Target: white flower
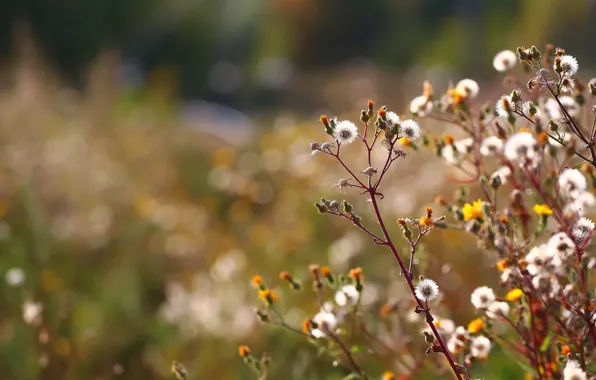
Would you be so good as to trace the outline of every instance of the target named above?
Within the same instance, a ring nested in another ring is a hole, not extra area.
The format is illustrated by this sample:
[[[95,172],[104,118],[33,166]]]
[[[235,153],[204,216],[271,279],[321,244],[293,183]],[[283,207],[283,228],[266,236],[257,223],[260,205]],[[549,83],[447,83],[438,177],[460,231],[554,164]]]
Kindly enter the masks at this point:
[[[322,310],[314,316],[312,320],[318,327],[310,332],[316,338],[322,338],[327,336],[326,332],[333,331],[337,325],[337,319],[334,314],[326,310]]]
[[[563,380],[587,380],[587,375],[581,368],[578,362],[574,360],[568,360],[563,373]]]
[[[495,55],[493,62],[493,66],[497,71],[502,72],[506,71],[512,68],[516,65],[517,61],[517,56],[513,51],[509,50],[503,50]]]
[[[471,355],[478,358],[483,359],[487,358],[492,346],[492,344],[490,340],[484,336],[478,336],[473,338],[470,345]]]
[[[420,95],[413,99],[410,103],[410,111],[411,113],[420,117],[424,117],[432,111],[433,106],[431,101],[424,95]]]
[[[355,124],[349,121],[341,121],[336,124],[334,131],[334,137],[338,142],[346,144],[350,144],[356,139],[358,132],[357,128]]]
[[[416,140],[420,137],[421,133],[421,129],[419,125],[416,121],[409,119],[402,121],[400,128],[400,132],[402,135],[402,137],[405,137],[412,141]]]
[[[520,132],[510,137],[507,141],[504,148],[504,153],[508,160],[514,162],[518,162],[520,167],[526,166],[537,167],[540,161],[539,148],[538,142],[531,133],[525,132]]]
[[[477,82],[471,79],[464,79],[460,81],[459,81],[457,85],[456,86],[456,91],[460,93],[464,93],[466,94],[468,98],[474,98],[478,95],[479,91],[479,86]]]
[[[447,348],[451,354],[456,355],[463,351],[464,346],[465,348],[465,343],[460,340],[455,336],[451,336],[447,342]]]
[[[510,310],[510,306],[507,302],[495,301],[490,304],[486,312],[487,316],[492,319],[496,319],[502,316],[507,316]]]
[[[561,91],[563,92],[567,92],[572,93],[574,88],[575,88],[575,80],[574,80],[570,78],[566,78],[562,81],[561,86]]]
[[[465,154],[466,153],[471,153],[472,149],[474,145],[474,139],[472,137],[464,139],[454,142],[454,145],[458,152]]]
[[[391,111],[390,111],[386,113],[386,117],[387,121],[393,125],[399,125],[400,123],[400,118],[395,112]]]
[[[23,284],[25,279],[25,275],[22,269],[17,267],[15,267],[10,269],[6,272],[5,277],[6,281],[10,286],[15,287],[19,286]]]
[[[438,297],[439,293],[439,288],[435,281],[428,279],[424,279],[417,284],[415,291],[416,297],[425,302],[432,301]]]
[[[344,306],[349,303],[351,304],[355,304],[359,301],[360,294],[354,285],[344,285],[339,289],[335,295],[335,302],[340,306]]]
[[[568,55],[563,55],[560,59],[560,65],[563,71],[563,74],[568,77],[573,75],[577,73],[579,66],[576,58],[572,56]],[[556,69],[556,62],[555,60],[554,68]]]
[[[563,196],[573,200],[577,198],[580,194],[586,190],[587,186],[587,182],[585,177],[579,170],[575,169],[565,169],[560,173],[558,181],[559,186],[559,190]]]
[[[22,310],[23,314],[23,318],[25,322],[31,325],[39,325],[41,322],[41,314],[43,310],[43,304],[29,301],[26,301],[23,305]]]
[[[488,287],[485,286],[481,287],[477,287],[471,295],[471,303],[478,309],[483,308],[487,308],[490,304],[494,302],[496,297],[493,290]]]
[[[441,151],[442,156],[448,164],[455,165],[459,162],[458,157],[458,153],[454,147],[453,145],[449,144],[443,147]]]
[[[511,112],[515,109],[515,106],[513,102],[512,104],[511,96],[505,95],[504,95],[497,101],[495,110],[498,116],[505,118],[507,118]]]
[[[560,258],[564,259],[567,258],[575,253],[575,244],[566,233],[561,232],[552,236],[549,240],[547,244],[548,248],[552,250],[558,254]]]
[[[506,183],[512,174],[511,169],[507,166],[502,166],[492,174],[490,178],[490,182],[494,181],[496,177],[499,177],[502,185]]]
[[[480,153],[485,156],[492,155],[496,153],[500,153],[503,149],[503,145],[504,145],[502,140],[496,136],[490,136],[482,141],[480,149]]]
[[[514,277],[520,277],[521,273],[518,268],[506,268],[503,272],[500,277],[500,282],[504,284],[505,283],[511,278]]]
[[[579,194],[571,203],[566,206],[565,211],[576,215],[581,218],[584,214],[586,209],[592,207],[596,204],[596,199],[593,194],[587,191],[584,191]]]
[[[578,244],[584,243],[585,239],[590,237],[594,231],[595,225],[591,220],[583,216],[576,224],[572,229],[572,233]]]
[[[556,251],[551,249],[545,244],[541,244],[531,249],[530,252],[526,255],[525,259],[528,263],[526,268],[529,273],[534,276],[542,276],[547,275],[553,267],[553,265],[560,265],[560,259],[555,255]]]

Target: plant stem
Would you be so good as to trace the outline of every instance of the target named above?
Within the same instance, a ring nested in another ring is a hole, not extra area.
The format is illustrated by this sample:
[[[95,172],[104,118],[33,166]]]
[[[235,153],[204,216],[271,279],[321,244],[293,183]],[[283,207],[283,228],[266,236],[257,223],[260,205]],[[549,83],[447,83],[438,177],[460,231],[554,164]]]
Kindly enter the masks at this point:
[[[379,224],[382,230],[387,245],[391,251],[407,281],[409,289],[417,303],[420,310],[424,310],[426,322],[432,331],[436,339],[454,374],[459,380],[463,380],[463,379],[440,334],[433,323],[433,318],[431,313],[421,300],[416,297],[415,292],[415,288],[412,281],[412,276],[405,266],[403,261],[398,252],[389,234],[382,217],[377,202],[375,190],[371,189],[369,191],[371,197],[371,201]]]

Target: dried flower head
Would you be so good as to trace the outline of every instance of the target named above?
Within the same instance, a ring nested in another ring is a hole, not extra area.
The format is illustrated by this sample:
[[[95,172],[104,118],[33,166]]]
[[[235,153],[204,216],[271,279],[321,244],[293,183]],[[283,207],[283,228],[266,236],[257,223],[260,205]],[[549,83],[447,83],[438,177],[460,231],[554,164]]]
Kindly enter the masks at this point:
[[[415,289],[416,297],[425,302],[433,301],[438,297],[439,293],[439,288],[435,281],[428,279],[424,279],[417,284]]]
[[[513,51],[509,50],[503,50],[495,55],[493,62],[493,66],[497,71],[502,72],[506,71],[512,68],[516,65],[517,61],[517,56]]]
[[[419,125],[416,121],[409,119],[403,121],[400,125],[400,134],[404,137],[411,141],[414,141],[420,138],[421,133],[421,129]]]
[[[467,99],[468,98],[474,98],[478,95],[479,91],[479,86],[477,82],[471,79],[464,79],[460,81],[459,81],[457,85],[456,86],[456,90],[461,93],[466,94]]]
[[[588,378],[586,372],[583,371],[579,363],[575,360],[569,359],[563,371],[563,380],[587,380]]]
[[[479,287],[475,289],[471,296],[471,303],[478,309],[485,309],[489,306],[494,302],[496,298],[493,290],[489,287],[483,286],[484,287]]]
[[[486,360],[490,351],[492,347],[492,343],[487,337],[483,336],[479,336],[472,339],[470,347],[470,352],[472,356],[482,360]]]
[[[358,135],[358,131],[356,125],[350,121],[341,121],[336,124],[334,131],[334,136],[335,140],[339,143],[348,144],[354,142]]]

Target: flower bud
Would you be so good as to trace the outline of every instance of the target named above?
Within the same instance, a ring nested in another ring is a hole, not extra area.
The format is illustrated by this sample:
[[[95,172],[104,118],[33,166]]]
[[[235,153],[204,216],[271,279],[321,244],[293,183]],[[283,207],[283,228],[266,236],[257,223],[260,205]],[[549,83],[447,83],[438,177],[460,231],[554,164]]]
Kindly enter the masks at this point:
[[[319,150],[320,148],[319,144],[317,142],[313,142],[310,144],[310,148],[312,151]]]

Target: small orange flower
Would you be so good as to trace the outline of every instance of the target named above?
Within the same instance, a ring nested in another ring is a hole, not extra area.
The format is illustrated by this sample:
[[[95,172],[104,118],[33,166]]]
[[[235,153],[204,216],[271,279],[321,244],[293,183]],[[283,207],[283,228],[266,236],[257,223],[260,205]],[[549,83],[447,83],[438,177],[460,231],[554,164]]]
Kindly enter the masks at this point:
[[[425,216],[424,216],[420,218],[419,223],[420,226],[431,226],[433,225],[433,221],[432,218]]]
[[[571,353],[571,349],[570,348],[568,345],[563,345],[561,348],[561,354],[562,356],[566,356]]]
[[[383,376],[383,380],[395,380],[395,376],[394,373],[388,370],[384,372]]]
[[[518,288],[516,288],[511,290],[506,294],[506,296],[505,297],[507,301],[516,301],[520,300],[523,296],[524,294],[522,290]]]
[[[406,221],[403,219],[401,218],[397,220],[397,223],[401,225],[401,226],[405,226],[406,225]]]
[[[452,135],[446,135],[444,139],[446,144],[449,145],[453,145],[454,143],[454,139]]]
[[[323,115],[320,116],[320,120],[324,125],[328,125],[328,120],[327,116],[323,114]]]
[[[474,334],[480,331],[484,328],[484,323],[481,318],[476,318],[468,324],[468,331],[473,334]]]
[[[549,137],[546,131],[543,131],[537,136],[537,140],[541,146],[547,145],[546,144],[548,140],[548,136]]]
[[[509,262],[507,259],[503,259],[503,260],[498,261],[496,265],[498,270],[502,272],[507,268],[509,267]]]
[[[263,280],[262,276],[261,276],[257,274],[253,276],[251,281],[254,286],[257,287],[258,287],[263,284]]]
[[[386,116],[386,112],[387,112],[385,108],[380,108],[377,112],[378,116],[382,118],[385,118]]]
[[[238,350],[239,354],[239,356],[244,358],[245,357],[249,355],[250,355],[250,348],[246,345],[240,345]]]
[[[323,266],[319,269],[321,270],[321,274],[326,277],[331,275],[331,271],[329,267],[327,266]]]
[[[317,277],[319,273],[319,269],[320,269],[319,265],[313,264],[309,266],[309,268],[310,272],[314,275],[313,276]]]
[[[362,270],[360,267],[356,267],[358,268],[351,269],[349,273],[349,277],[353,279],[358,281],[361,280],[362,274]]]
[[[375,101],[369,100],[368,103],[368,108],[371,109],[373,108],[375,103],[373,102]]]
[[[270,289],[266,288],[267,289],[263,289],[259,290],[259,298],[268,306],[272,305],[275,301],[276,302],[279,298],[278,294],[274,291]]]
[[[426,207],[425,209],[426,213],[426,216],[429,218],[433,217],[432,216],[433,211],[431,207]]]
[[[304,319],[302,323],[302,329],[304,333],[309,334],[311,333],[312,329],[312,323],[310,319]]]
[[[283,280],[290,281],[292,278],[290,274],[286,271],[282,271],[279,276]]]

